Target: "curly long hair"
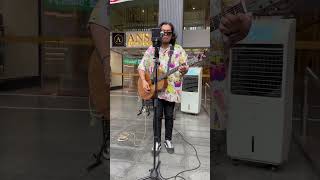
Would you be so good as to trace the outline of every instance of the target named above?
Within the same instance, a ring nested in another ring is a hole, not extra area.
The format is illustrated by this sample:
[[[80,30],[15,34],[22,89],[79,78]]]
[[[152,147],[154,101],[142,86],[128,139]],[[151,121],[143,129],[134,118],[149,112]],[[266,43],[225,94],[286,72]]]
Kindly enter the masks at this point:
[[[173,47],[175,45],[177,36],[174,29],[175,29],[173,24],[169,22],[162,22],[161,24],[160,22],[159,28],[160,28],[164,25],[169,25],[171,28],[172,34],[171,39],[169,43],[172,44]]]

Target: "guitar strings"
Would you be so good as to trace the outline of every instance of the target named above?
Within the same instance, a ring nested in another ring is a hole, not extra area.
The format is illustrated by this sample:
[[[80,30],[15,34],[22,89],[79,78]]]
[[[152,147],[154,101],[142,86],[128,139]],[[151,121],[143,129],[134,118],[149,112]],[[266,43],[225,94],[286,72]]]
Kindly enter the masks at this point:
[[[242,13],[244,10],[242,7],[243,6],[237,6],[236,8],[236,6],[233,8],[231,8],[227,10],[221,14],[217,15],[213,17],[213,21],[218,20],[222,19],[221,18],[221,16],[225,16],[226,14],[230,14],[230,12],[239,11],[240,13],[240,9]]]
[[[223,15],[223,16],[231,12],[242,10],[243,10],[242,4],[240,3],[238,3],[238,4],[230,8],[225,11],[224,11],[221,13],[219,13]]]
[[[232,11],[243,10],[243,9],[240,3],[235,6],[231,8],[230,8],[227,10],[213,17],[214,18],[219,18],[221,15],[222,13],[222,16],[226,15],[226,14],[231,12]]]
[[[136,133],[132,131],[124,131],[120,133],[117,139],[118,142],[121,142],[130,141],[130,136],[133,136],[133,145],[136,147],[140,147],[143,143],[146,138],[147,128],[147,124],[148,110],[146,108],[148,107],[143,107],[142,112],[142,114],[144,118],[144,130],[143,137],[141,139],[137,138]],[[138,102],[141,102],[142,100],[138,95]],[[141,142],[138,145],[137,142],[136,144],[137,140]]]
[[[230,12],[236,12],[234,11],[239,12],[244,12],[244,10],[241,4],[240,3],[235,6],[225,11],[221,14],[214,16],[210,21],[212,22],[213,20],[212,26],[214,26],[220,21],[221,17],[221,16],[225,16],[226,14],[230,14]],[[233,14],[235,13],[231,13]]]
[[[217,29],[217,28],[220,23],[221,17],[226,15],[227,14],[229,13],[227,12],[224,13],[224,14],[217,16],[216,15],[212,21],[211,19],[210,28],[214,30]],[[244,12],[243,8],[241,7],[238,8],[233,11],[238,11],[239,9],[239,12]]]
[[[169,70],[169,72],[165,74],[160,76],[158,79],[158,81],[160,81],[166,78],[168,74],[172,74],[174,72],[178,70],[179,66],[178,66],[174,68]],[[204,60],[201,60],[201,61],[197,59],[197,58],[199,54],[195,56],[192,56],[190,59],[189,57],[187,58],[191,60],[187,60],[192,62],[188,62],[188,65],[192,65],[191,66],[200,62]],[[191,61],[192,60],[194,61]]]

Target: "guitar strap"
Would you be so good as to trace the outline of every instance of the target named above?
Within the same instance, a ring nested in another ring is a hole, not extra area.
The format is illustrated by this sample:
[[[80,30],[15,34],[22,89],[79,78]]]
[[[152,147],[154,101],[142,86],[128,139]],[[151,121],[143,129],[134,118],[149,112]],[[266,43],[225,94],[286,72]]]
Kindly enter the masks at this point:
[[[171,62],[171,60],[174,50],[174,46],[170,45],[169,56],[168,64],[167,65],[167,72],[166,72],[168,75],[169,71],[169,66]],[[154,74],[153,72],[151,77],[152,77],[153,80],[154,78]]]
[[[170,66],[169,66],[171,62],[171,60],[174,50],[174,46],[172,45],[170,45],[169,58],[167,66],[167,73],[168,75],[169,71]]]

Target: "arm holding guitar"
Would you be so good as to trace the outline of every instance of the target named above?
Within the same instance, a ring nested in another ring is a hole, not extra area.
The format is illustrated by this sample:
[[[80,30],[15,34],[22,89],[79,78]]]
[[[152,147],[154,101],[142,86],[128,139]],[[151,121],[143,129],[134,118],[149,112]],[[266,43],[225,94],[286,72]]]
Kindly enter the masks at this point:
[[[189,67],[186,65],[181,66],[179,67],[179,71],[181,74],[181,76],[184,76],[188,71]]]
[[[221,22],[219,28],[222,33],[226,36],[225,41],[225,47],[229,48],[239,41],[240,41],[246,37],[250,30],[250,29],[252,22],[252,15],[249,13],[246,14],[240,13],[236,15],[230,14],[228,14],[221,19]]]
[[[139,69],[138,72],[139,72],[139,76],[142,82],[143,88],[146,92],[150,92],[150,88],[148,83],[145,78],[145,71],[141,69]]]

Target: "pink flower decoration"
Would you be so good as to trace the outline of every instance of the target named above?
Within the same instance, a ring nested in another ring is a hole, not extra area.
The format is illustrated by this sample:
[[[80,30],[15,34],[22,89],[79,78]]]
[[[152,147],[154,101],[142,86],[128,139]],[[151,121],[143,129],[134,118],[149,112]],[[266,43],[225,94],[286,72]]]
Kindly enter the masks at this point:
[[[173,83],[175,84],[175,87],[181,87],[182,84],[181,81]]]
[[[175,66],[175,64],[174,63],[170,63],[169,66],[170,68],[174,68]]]

